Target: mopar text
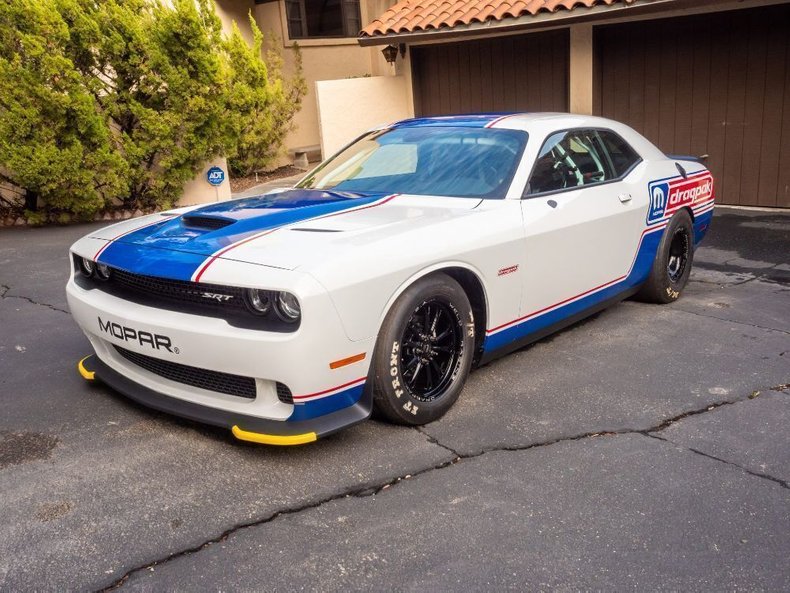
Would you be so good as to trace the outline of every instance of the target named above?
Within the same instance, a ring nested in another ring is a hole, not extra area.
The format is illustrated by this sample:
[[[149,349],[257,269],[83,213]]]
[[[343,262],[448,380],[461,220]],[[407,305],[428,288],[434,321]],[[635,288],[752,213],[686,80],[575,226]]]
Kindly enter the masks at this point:
[[[123,341],[137,343],[141,346],[147,345],[154,349],[159,350],[164,349],[171,353],[176,353],[179,351],[173,348],[171,339],[164,335],[138,330],[109,321],[105,322],[98,316],[98,324],[101,331]]]

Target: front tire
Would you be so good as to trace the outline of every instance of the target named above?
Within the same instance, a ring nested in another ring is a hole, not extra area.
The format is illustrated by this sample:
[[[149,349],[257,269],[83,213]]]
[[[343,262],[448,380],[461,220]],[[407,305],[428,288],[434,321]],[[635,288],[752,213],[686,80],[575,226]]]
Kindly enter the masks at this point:
[[[637,295],[638,299],[648,302],[663,304],[674,302],[679,298],[688,281],[693,262],[694,233],[692,220],[687,210],[681,210],[672,217],[664,233],[649,277]]]
[[[467,296],[461,286],[449,276],[439,273],[421,279],[411,286],[397,299],[385,319],[376,345],[372,367],[373,375],[373,403],[376,414],[398,424],[420,425],[439,419],[458,399],[471,367],[475,340],[473,313]]]

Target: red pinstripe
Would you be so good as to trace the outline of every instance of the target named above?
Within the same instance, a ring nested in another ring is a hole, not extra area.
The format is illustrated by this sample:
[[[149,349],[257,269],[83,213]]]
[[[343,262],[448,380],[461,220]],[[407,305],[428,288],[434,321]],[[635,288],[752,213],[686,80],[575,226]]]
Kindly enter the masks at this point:
[[[129,231],[123,233],[117,236],[110,240],[97,251],[93,259],[94,261],[98,261],[98,259],[102,252],[108,248],[111,244],[128,235],[134,232],[159,224],[163,220],[157,220],[148,224],[137,227]],[[174,214],[161,214],[162,219],[166,219],[175,216]]]
[[[640,237],[636,252],[628,272],[624,275],[620,277],[554,304],[548,306],[506,323],[485,331],[488,335],[539,315],[553,309],[615,284],[627,278],[632,271],[639,253],[639,249],[645,235],[664,228],[668,225],[667,221],[648,228],[644,230]]]
[[[198,282],[207,269],[220,257],[233,249],[276,231],[284,227],[275,227],[277,228],[267,230],[230,245],[214,253],[201,265],[193,279],[194,282]],[[306,222],[318,220],[344,214],[348,214],[375,207],[386,203],[400,194],[392,194],[382,199],[382,201],[377,202],[356,208],[310,218],[299,222]]]
[[[293,396],[293,400],[299,400],[318,397],[319,396],[328,394],[332,392],[340,390],[344,388],[349,387],[366,380],[366,377],[362,377],[344,384],[328,389],[318,392],[306,395],[297,396]]]

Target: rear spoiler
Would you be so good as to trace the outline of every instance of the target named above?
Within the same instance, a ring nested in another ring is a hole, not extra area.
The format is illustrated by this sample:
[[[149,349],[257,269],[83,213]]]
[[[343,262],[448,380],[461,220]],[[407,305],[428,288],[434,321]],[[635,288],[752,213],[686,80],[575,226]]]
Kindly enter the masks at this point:
[[[700,156],[678,155],[671,154],[667,154],[666,157],[671,160],[676,160],[689,161],[696,162],[702,164],[710,157],[706,154]]]

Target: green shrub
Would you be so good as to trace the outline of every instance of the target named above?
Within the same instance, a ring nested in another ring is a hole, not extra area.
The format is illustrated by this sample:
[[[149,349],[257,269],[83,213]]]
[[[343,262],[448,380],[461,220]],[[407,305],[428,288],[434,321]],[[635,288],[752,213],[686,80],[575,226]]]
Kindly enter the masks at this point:
[[[229,110],[247,115],[237,119],[238,127],[235,131],[238,141],[236,152],[229,159],[229,167],[234,174],[245,175],[268,168],[277,156],[285,135],[291,128],[292,118],[299,109],[306,87],[302,72],[301,54],[297,45],[293,46],[295,69],[293,79],[285,81],[282,74],[283,58],[277,47],[280,42],[278,38],[269,39],[264,46],[264,37],[251,16],[250,23],[253,34],[253,45],[248,45],[235,24],[226,45],[229,58],[231,80],[229,92]],[[259,59],[263,52],[265,60]]]
[[[51,3],[43,0],[16,0],[12,2],[0,2],[0,177],[25,189],[35,198],[40,196],[50,207],[68,209],[86,216],[103,206],[107,195],[126,193],[126,163],[116,150],[104,117],[96,109],[89,82],[75,67],[69,55],[69,28],[58,10],[54,10]]]
[[[297,49],[295,77],[287,82],[282,75],[282,56],[271,48],[261,55],[263,37],[253,22],[254,45],[248,46],[236,29],[225,39],[210,0],[18,0],[0,3],[0,177],[23,188],[43,201],[46,209],[69,211],[85,219],[117,199],[130,208],[168,207],[179,197],[184,184],[195,176],[205,162],[219,155],[232,156],[235,170],[264,167],[275,155],[305,92]]]

